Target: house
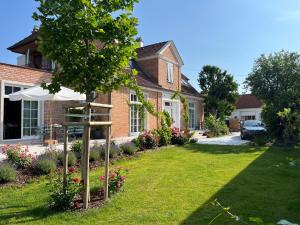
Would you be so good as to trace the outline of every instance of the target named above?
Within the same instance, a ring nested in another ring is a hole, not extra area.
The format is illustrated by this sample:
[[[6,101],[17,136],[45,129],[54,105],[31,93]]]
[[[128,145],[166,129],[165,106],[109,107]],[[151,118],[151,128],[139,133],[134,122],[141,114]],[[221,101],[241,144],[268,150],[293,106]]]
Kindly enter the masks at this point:
[[[232,113],[230,117],[232,119],[236,119],[244,121],[245,120],[261,120],[261,115],[263,103],[254,95],[250,94],[243,94],[245,95],[240,95],[236,103],[236,108]]]
[[[49,103],[45,102],[30,101],[11,102],[8,98],[8,94],[39,84],[43,81],[50,81],[51,77],[51,72],[56,65],[47,59],[38,51],[37,46],[38,31],[34,30],[32,34],[8,48],[12,52],[20,54],[17,60],[17,65],[11,65],[0,63],[0,141],[19,140],[35,140],[39,139],[39,128],[49,123]],[[157,111],[165,111],[169,112],[174,121],[173,127],[183,128],[183,122],[181,116],[183,107],[179,100],[170,99],[174,92],[178,90],[188,98],[190,119],[189,124],[189,129],[198,129],[203,120],[203,100],[200,95],[191,85],[188,78],[182,74],[181,69],[184,64],[182,59],[173,41],[167,41],[145,46],[144,46],[141,40],[140,46],[137,50],[137,58],[131,61],[130,66],[138,71],[137,80],[138,84],[142,89],[146,97],[155,107]],[[159,127],[160,123],[159,119],[154,116],[147,113],[142,117],[140,104],[135,93],[127,88],[122,88],[118,91],[112,92],[110,97],[106,94],[100,94],[95,102],[108,103],[109,98],[113,106],[112,113],[112,137],[115,138],[134,136],[145,129],[154,129]],[[53,115],[53,123],[61,123],[64,119],[64,106],[71,103],[61,102],[56,102]],[[100,133],[98,138],[102,138],[104,132]]]

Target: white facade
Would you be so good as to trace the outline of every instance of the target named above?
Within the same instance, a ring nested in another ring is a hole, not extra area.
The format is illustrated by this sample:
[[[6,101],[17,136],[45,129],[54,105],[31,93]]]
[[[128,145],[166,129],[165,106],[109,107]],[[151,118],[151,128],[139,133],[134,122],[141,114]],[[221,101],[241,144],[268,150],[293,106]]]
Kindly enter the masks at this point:
[[[261,120],[261,116],[262,108],[246,108],[244,109],[237,109],[233,111],[230,117],[230,119],[248,120]]]

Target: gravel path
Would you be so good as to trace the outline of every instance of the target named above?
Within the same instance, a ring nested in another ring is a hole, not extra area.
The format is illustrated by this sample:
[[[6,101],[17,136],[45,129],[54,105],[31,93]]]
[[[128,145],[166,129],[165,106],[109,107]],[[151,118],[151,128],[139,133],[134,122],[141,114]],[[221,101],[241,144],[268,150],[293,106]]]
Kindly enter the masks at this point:
[[[240,132],[234,132],[229,135],[224,136],[215,138],[208,138],[204,137],[198,138],[198,144],[203,144],[220,145],[243,145],[248,143],[250,141],[245,140],[241,140],[240,136]]]

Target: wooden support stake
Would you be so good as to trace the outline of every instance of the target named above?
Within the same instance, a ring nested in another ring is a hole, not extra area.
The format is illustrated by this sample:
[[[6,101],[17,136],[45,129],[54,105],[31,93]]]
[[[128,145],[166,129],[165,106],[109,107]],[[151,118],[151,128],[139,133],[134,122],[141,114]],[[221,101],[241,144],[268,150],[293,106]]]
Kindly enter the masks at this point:
[[[84,209],[87,209],[88,207],[90,194],[89,196],[90,189],[89,184],[89,162],[90,144],[90,139],[91,127],[87,125],[85,125],[85,140],[84,145],[85,143],[84,150],[84,186],[83,201],[83,205]],[[91,108],[86,108],[87,119],[87,123],[91,121]]]
[[[64,150],[63,167],[63,183],[64,193],[66,190],[67,186],[67,182],[68,166],[68,127],[66,126],[64,126]]]
[[[107,126],[106,141],[105,158],[105,178],[104,191],[105,197],[104,195],[104,200],[106,201],[108,200],[109,190],[109,184],[108,186],[109,180],[109,156],[111,141],[111,125],[109,125]],[[110,107],[108,110],[108,121],[111,122],[111,115],[112,111]],[[111,103],[111,93],[109,93],[109,103]]]
[[[105,196],[104,200],[107,201],[108,199],[109,189],[108,185],[109,179],[109,154],[110,150],[111,134],[111,126],[107,126],[106,142],[105,157],[105,177],[104,192]]]

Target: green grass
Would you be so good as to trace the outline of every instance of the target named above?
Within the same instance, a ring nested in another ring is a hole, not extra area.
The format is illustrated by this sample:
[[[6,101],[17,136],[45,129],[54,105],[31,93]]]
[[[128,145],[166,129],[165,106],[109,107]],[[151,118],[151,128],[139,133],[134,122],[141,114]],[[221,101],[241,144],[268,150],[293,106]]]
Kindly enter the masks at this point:
[[[189,145],[185,147],[171,147],[156,151],[144,153],[137,159],[117,163],[130,169],[125,187],[125,191],[118,194],[108,203],[100,209],[93,209],[83,213],[73,212],[57,213],[49,211],[45,206],[48,195],[44,180],[32,183],[20,188],[0,188],[0,224],[51,224],[55,225],[72,224],[118,224],[122,225],[133,224],[192,224],[205,225],[218,214],[219,210],[208,204],[216,198],[226,206],[230,206],[232,212],[245,219],[251,216],[263,218],[266,222],[276,222],[281,219],[286,219],[295,223],[300,223],[300,166],[290,167],[286,157],[300,158],[300,150],[279,148],[255,148],[247,146],[234,147],[222,146]],[[215,221],[215,225],[240,224],[231,220],[225,216],[221,216]],[[94,187],[99,185],[98,176],[102,174],[102,169],[91,172],[91,182]]]

